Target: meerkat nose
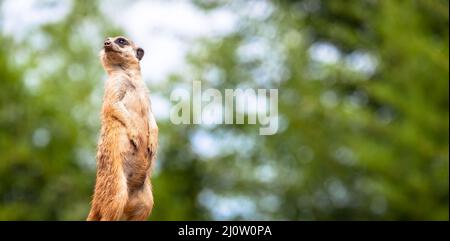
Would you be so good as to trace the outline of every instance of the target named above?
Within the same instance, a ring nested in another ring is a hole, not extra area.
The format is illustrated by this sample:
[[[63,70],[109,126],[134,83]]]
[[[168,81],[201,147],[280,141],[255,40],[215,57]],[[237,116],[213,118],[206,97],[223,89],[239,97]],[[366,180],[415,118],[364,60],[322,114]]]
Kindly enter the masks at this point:
[[[111,46],[111,44],[112,44],[110,40],[106,40],[104,43],[104,46],[107,47]]]

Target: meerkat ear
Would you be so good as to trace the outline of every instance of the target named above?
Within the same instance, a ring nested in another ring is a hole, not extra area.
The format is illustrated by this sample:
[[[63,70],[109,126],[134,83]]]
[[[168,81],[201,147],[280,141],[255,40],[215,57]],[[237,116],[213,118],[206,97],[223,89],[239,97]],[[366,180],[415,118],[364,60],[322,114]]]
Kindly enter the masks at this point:
[[[140,60],[143,58],[144,54],[144,50],[142,48],[138,48],[136,51],[136,57]]]

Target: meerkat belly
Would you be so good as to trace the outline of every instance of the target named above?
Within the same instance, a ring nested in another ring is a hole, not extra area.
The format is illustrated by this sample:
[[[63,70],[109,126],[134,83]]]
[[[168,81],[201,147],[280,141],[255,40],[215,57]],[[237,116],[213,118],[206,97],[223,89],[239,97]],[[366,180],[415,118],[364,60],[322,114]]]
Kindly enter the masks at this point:
[[[135,127],[138,131],[139,145],[136,150],[135,147],[131,147],[125,162],[124,169],[127,179],[129,187],[134,189],[142,187],[142,186],[146,179],[150,166],[147,149],[148,143],[148,134],[149,130],[148,121],[148,102],[139,91],[131,91],[126,94],[122,100],[129,113]]]

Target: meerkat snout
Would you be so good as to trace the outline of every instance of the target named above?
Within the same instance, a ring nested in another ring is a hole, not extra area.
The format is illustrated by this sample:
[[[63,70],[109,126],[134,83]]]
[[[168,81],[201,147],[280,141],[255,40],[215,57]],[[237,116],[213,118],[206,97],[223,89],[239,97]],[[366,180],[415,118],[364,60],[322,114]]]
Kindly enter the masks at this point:
[[[111,41],[108,39],[106,41],[105,39],[104,45],[105,49],[107,47],[111,47],[112,45]]]
[[[114,51],[112,46],[112,42],[110,40],[106,40],[104,43],[104,48],[105,52],[109,52]]]

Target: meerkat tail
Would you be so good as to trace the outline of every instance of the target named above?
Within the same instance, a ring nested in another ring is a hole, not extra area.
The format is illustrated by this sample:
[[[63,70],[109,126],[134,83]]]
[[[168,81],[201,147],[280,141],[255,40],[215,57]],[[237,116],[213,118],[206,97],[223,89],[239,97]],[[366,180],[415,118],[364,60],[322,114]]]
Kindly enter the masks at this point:
[[[92,220],[109,221],[120,220],[123,215],[124,209],[128,199],[127,181],[122,168],[122,161],[124,157],[122,155],[118,150],[118,143],[111,143],[109,150],[102,150],[100,155],[98,157],[99,161],[99,165],[103,165],[103,168],[99,168],[99,172],[96,174],[101,178],[97,178],[94,195],[91,211],[88,216],[87,221]],[[113,140],[118,138],[112,138],[111,140]]]

